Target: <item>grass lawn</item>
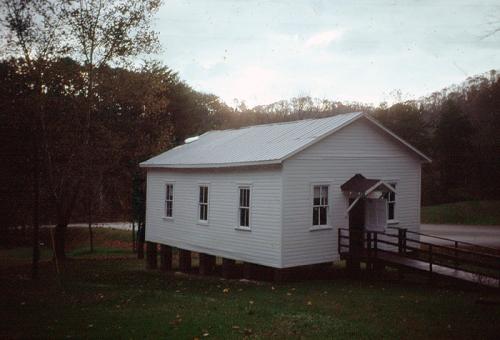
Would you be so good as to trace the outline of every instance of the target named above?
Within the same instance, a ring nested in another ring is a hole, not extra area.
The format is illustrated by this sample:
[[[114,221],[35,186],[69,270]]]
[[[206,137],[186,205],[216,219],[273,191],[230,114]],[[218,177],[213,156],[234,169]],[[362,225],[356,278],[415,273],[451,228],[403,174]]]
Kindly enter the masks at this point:
[[[422,223],[437,224],[459,224],[482,225],[500,225],[500,201],[464,201],[466,202],[461,202],[438,205],[432,206],[422,207],[421,212],[421,219]]]
[[[29,247],[0,249],[0,290],[0,338],[156,338],[179,339],[210,338],[221,339],[244,338],[398,338],[462,338],[497,338],[500,331],[500,292],[464,290],[456,286],[433,286],[410,279],[403,282],[388,279],[371,281],[342,278],[331,280],[280,284],[249,282],[145,270],[143,261],[135,259],[127,242],[128,232],[96,230],[96,251],[90,255],[85,245],[84,230],[71,229],[69,237],[72,245],[68,252],[69,257],[58,278],[48,250],[44,248],[39,283],[29,280]],[[123,243],[116,243],[112,238],[121,233],[118,239]]]

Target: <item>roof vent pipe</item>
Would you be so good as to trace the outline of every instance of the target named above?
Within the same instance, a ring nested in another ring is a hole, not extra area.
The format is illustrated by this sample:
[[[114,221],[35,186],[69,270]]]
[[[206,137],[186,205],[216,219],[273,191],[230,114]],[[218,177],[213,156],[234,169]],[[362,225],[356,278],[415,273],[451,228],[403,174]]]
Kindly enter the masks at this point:
[[[187,144],[191,143],[199,139],[199,136],[193,136],[195,137],[190,137],[186,139],[185,139],[184,143]]]

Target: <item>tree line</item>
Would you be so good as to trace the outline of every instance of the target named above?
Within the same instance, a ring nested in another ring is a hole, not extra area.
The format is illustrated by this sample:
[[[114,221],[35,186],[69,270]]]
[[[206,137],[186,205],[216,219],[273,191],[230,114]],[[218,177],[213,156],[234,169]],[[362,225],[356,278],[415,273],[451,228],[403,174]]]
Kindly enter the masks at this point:
[[[0,62],[0,155],[4,161],[0,172],[2,229],[22,225],[55,224],[56,255],[63,260],[65,256],[65,230],[71,221],[114,220],[130,220],[134,211],[133,183],[141,185],[144,174],[138,167],[139,162],[182,143],[187,138],[214,129],[237,128],[250,125],[330,116],[353,111],[364,111],[374,116],[390,129],[431,157],[434,161],[423,168],[423,204],[430,204],[473,199],[497,199],[500,192],[500,80],[495,71],[467,79],[463,84],[451,87],[417,100],[376,106],[307,97],[299,97],[249,109],[243,101],[235,107],[228,106],[217,96],[197,91],[181,80],[176,72],[156,61],[136,62],[140,57],[159,48],[155,33],[150,26],[151,18],[162,3],[156,0],[124,1],[119,0],[107,1],[91,0],[54,2],[46,0],[22,1],[2,0],[3,8],[1,24],[7,33],[2,39],[7,51]]]

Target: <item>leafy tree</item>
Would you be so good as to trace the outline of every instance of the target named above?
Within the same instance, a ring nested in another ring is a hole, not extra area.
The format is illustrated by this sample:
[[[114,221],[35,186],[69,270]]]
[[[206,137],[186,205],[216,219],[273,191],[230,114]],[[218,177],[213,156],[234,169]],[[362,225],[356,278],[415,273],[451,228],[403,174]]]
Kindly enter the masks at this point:
[[[30,221],[28,212],[33,210],[33,188],[28,184],[32,182],[34,169],[25,165],[33,163],[33,135],[25,132],[32,127],[32,115],[23,113],[32,111],[28,104],[33,95],[30,88],[27,74],[13,71],[17,63],[14,58],[0,63],[0,157],[3,161],[0,170],[0,214],[2,218],[0,222],[0,230],[4,235],[12,228],[19,226],[31,225],[34,221]]]
[[[374,112],[375,117],[388,128],[406,141],[413,145],[423,152],[427,152],[429,147],[429,124],[424,119],[422,110],[416,102],[405,102],[395,104],[388,108],[380,108]]]
[[[470,168],[472,145],[473,128],[467,117],[459,107],[453,101],[449,100],[441,107],[440,117],[435,132],[435,151],[438,161],[440,180],[441,194],[449,200],[463,199],[467,198],[467,187],[470,183]]]

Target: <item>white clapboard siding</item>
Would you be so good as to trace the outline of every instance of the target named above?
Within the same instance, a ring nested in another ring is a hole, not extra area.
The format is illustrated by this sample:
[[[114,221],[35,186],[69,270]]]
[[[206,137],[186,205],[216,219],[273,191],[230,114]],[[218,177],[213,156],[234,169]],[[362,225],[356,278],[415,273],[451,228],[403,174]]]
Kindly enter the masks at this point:
[[[386,135],[364,119],[361,119],[297,154],[283,163],[283,204],[282,267],[290,267],[332,261],[338,259],[337,238],[337,227],[348,227],[348,220],[346,213],[347,202],[339,187],[355,174],[360,172],[364,177],[397,181],[396,218],[399,222],[395,225],[418,231],[420,222],[420,175],[421,161],[398,142]],[[313,183],[330,184],[329,203],[329,219],[332,229],[310,231],[312,224],[312,198],[311,187]]]
[[[148,169],[147,188],[146,240],[180,248],[273,267],[281,267],[281,167],[270,169],[261,169],[247,170],[243,169],[218,171],[202,170],[191,171],[159,169]],[[238,222],[238,208],[239,198],[238,185],[251,184],[251,213],[250,217],[251,231],[236,230]],[[198,224],[198,187],[200,183],[209,183],[209,225]],[[164,219],[164,206],[165,186],[166,182],[172,182],[174,187],[173,220]]]

